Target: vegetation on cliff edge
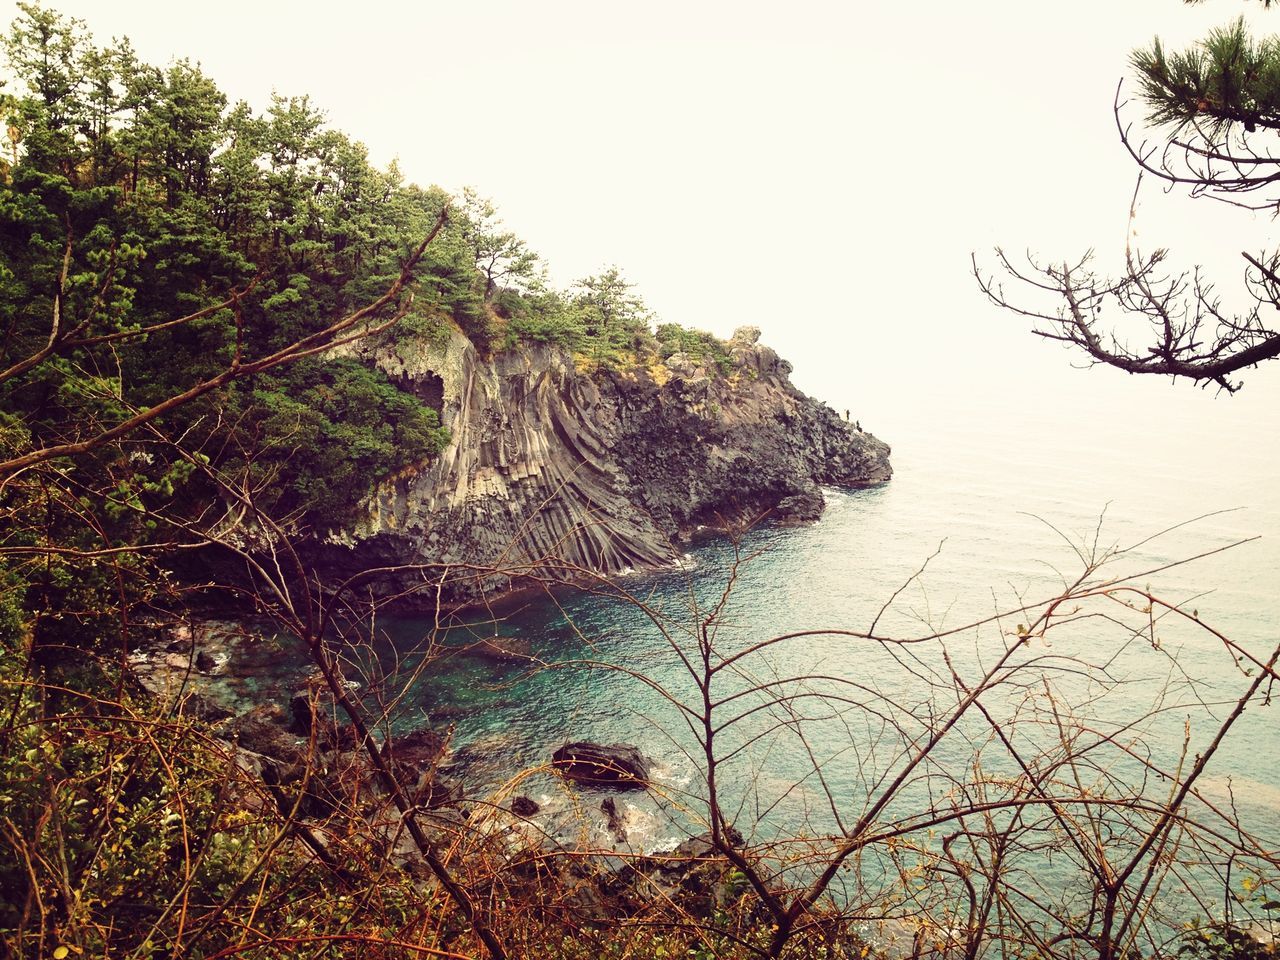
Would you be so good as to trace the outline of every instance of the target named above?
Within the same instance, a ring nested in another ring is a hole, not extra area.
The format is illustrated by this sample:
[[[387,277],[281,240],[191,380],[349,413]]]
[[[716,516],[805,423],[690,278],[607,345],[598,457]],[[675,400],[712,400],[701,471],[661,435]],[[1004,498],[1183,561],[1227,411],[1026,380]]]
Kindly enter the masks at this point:
[[[265,112],[229,102],[195,63],[147,66],[124,40],[99,47],[79,23],[26,3],[6,40],[10,151],[0,164],[0,846],[0,943],[12,956],[231,957],[868,957],[867,920],[904,924],[915,955],[1131,958],[1179,942],[1169,888],[1211,901],[1227,877],[1248,876],[1240,911],[1268,912],[1274,853],[1248,832],[1234,806],[1199,803],[1202,774],[1240,714],[1268,699],[1280,651],[1249,651],[1212,632],[1210,647],[1240,669],[1237,685],[1206,704],[1195,679],[1170,669],[1163,641],[1171,622],[1200,635],[1199,616],[1141,586],[1146,573],[1112,570],[1124,557],[1094,542],[1059,595],[1017,602],[974,624],[894,638],[876,629],[809,631],[736,643],[728,605],[742,556],[717,601],[662,612],[609,581],[597,589],[640,610],[688,674],[667,690],[630,664],[554,664],[623,673],[676,706],[692,738],[690,783],[664,798],[706,831],[682,859],[555,843],[513,812],[510,795],[469,796],[448,815],[432,809],[440,755],[411,766],[397,750],[393,725],[406,689],[359,648],[380,608],[361,577],[329,584],[295,547],[300,532],[331,526],[378,478],[434,455],[446,441],[437,412],[361,360],[324,353],[365,337],[434,336],[455,324],[483,353],[525,341],[563,344],[592,366],[684,361],[711,376],[728,369],[728,347],[710,335],[659,325],[616,268],[554,291],[535,256],[473,191],[455,198],[371,165],[363,146],[328,128],[307,97],[274,96]],[[239,578],[193,585],[237,596],[294,641],[316,671],[289,728],[270,709],[232,723],[184,686],[201,661],[192,643],[191,582],[172,575],[173,557],[212,546],[239,565]],[[864,676],[793,675],[768,657],[777,647],[825,638],[912,681],[906,698]],[[809,773],[780,789],[805,796],[804,829],[782,836],[767,821],[776,798],[765,776],[735,794],[734,769],[784,748],[812,761]],[[1147,657],[1154,687],[1147,713],[1115,719],[1105,701],[1119,656]],[[179,658],[179,689],[170,697],[140,690],[129,662],[141,646]],[[1176,704],[1196,720],[1158,756],[1142,738]],[[823,770],[840,757],[858,760],[847,781],[832,785]],[[249,749],[250,719],[287,747]],[[425,590],[457,571],[414,566]],[[983,645],[981,655],[950,656],[961,637]],[[424,632],[426,652],[439,651],[440,621]],[[1184,945],[1216,953],[1213,932]]]

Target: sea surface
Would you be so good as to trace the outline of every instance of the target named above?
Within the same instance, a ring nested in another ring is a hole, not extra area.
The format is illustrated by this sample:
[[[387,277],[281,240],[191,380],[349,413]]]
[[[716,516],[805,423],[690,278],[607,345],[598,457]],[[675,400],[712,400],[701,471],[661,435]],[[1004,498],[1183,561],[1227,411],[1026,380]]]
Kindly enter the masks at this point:
[[[715,536],[691,547],[683,568],[623,577],[614,596],[572,592],[523,599],[446,631],[432,618],[381,618],[378,663],[420,673],[394,708],[397,729],[429,722],[451,732],[457,767],[476,794],[501,804],[516,793],[533,797],[549,834],[615,846],[598,812],[599,794],[568,789],[544,770],[554,749],[569,739],[636,744],[655,762],[656,793],[625,795],[620,806],[632,850],[660,851],[703,829],[707,788],[697,657],[704,625],[719,658],[782,635],[806,634],[766,646],[716,674],[713,699],[743,694],[717,708],[717,737],[718,788],[735,824],[757,840],[831,832],[857,819],[902,768],[909,751],[1012,646],[1018,669],[985,698],[993,718],[964,720],[879,817],[888,820],[955,799],[966,780],[1012,778],[1017,761],[999,742],[996,726],[1013,738],[1023,759],[1048,757],[1067,734],[1095,742],[1084,773],[1123,793],[1129,777],[1135,794],[1203,751],[1251,678],[1245,653],[1266,657],[1280,640],[1280,376],[1262,369],[1235,398],[1195,388],[1056,369],[1040,376],[931,385],[862,423],[893,445],[894,479],[869,490],[828,490],[822,520],[805,528],[760,524],[735,540]],[[1202,782],[1206,800],[1234,805],[1246,825],[1275,850],[1280,839],[1280,708],[1254,703],[1225,738]],[[1081,579],[1140,587],[1182,613],[1123,592],[1067,604],[1044,637],[1037,633],[1038,607]],[[304,671],[288,669],[287,645],[247,655],[233,673],[262,676],[251,695],[282,694]],[[461,649],[492,635],[521,641],[538,662],[494,662]],[[858,635],[918,641],[903,647]],[[946,642],[920,640],[943,631]]]

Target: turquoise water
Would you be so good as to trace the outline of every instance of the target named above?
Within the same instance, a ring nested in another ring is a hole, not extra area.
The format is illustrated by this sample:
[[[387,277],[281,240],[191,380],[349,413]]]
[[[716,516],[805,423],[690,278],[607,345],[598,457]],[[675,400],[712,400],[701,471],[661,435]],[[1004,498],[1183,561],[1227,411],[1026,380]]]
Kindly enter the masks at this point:
[[[687,569],[625,578],[618,584],[633,601],[574,592],[530,599],[448,632],[425,618],[381,618],[381,662],[417,667],[422,643],[436,643],[429,663],[397,707],[396,724],[452,727],[456,761],[476,798],[527,794],[544,806],[538,823],[554,836],[610,846],[593,792],[569,790],[541,769],[559,744],[574,739],[634,743],[656,761],[656,792],[625,796],[620,804],[633,850],[661,851],[703,827],[707,789],[697,723],[672,701],[700,708],[700,692],[681,659],[696,655],[699,625],[734,580],[714,635],[718,656],[798,631],[856,631],[908,639],[951,630],[946,640],[899,647],[831,632],[778,643],[718,674],[713,690],[718,698],[758,683],[809,675],[819,679],[768,688],[795,698],[759,708],[761,696],[743,696],[715,713],[717,724],[737,705],[748,709],[717,738],[723,804],[737,826],[757,841],[831,832],[856,821],[903,766],[909,741],[937,728],[961,695],[956,680],[972,685],[1035,616],[1016,608],[1050,598],[1081,573],[1082,556],[1124,550],[1092,578],[1125,577],[1199,618],[1167,616],[1156,623],[1157,647],[1145,630],[1150,616],[1102,597],[1062,611],[1064,622],[1017,653],[1018,672],[984,698],[993,719],[1024,757],[1039,758],[1067,733],[1095,746],[1078,768],[1085,782],[1119,795],[1167,796],[1159,776],[1201,753],[1249,679],[1243,665],[1203,623],[1259,656],[1271,653],[1280,621],[1280,458],[1274,425],[1280,390],[1257,378],[1244,398],[1215,398],[1200,391],[1104,379],[1079,392],[1065,372],[1009,389],[995,383],[919,392],[863,423],[894,444],[894,480],[860,492],[827,490],[828,511],[811,527],[749,530],[736,545],[721,537],[691,548]],[[1234,805],[1244,825],[1273,849],[1280,845],[1280,764],[1275,707],[1254,704],[1221,745],[1191,809]],[[876,819],[885,824],[974,793],[976,782],[997,797],[1019,770],[989,723],[973,715],[952,731]],[[495,633],[525,641],[541,665],[491,662],[449,651]],[[1040,858],[1030,872],[1044,896],[1068,902],[1081,888],[1071,860]],[[896,864],[882,857],[863,860],[861,881],[879,870],[892,886]],[[1119,814],[1105,826],[1116,851],[1122,850],[1123,820]],[[1060,727],[1053,710],[1079,718]]]
[[[718,538],[691,549],[689,570],[625,578],[620,585],[657,617],[630,603],[586,594],[534,599],[447,636],[447,645],[498,634],[522,639],[551,669],[451,657],[436,662],[405,703],[401,722],[453,723],[461,763],[477,786],[495,788],[514,773],[546,763],[556,745],[572,739],[635,743],[658,762],[661,801],[630,800],[634,844],[658,849],[698,826],[706,789],[697,737],[675,705],[637,678],[583,661],[624,668],[662,686],[668,696],[697,708],[700,695],[676,649],[692,654],[699,621],[720,597],[735,561],[742,558],[716,639],[721,654],[780,634],[827,629],[865,631],[897,590],[876,632],[906,638],[949,630],[1054,594],[1082,572],[1078,550],[1134,547],[1096,573],[1094,579],[1156,570],[1208,551],[1225,551],[1136,581],[1252,651],[1270,652],[1280,620],[1280,509],[1266,384],[1248,403],[1163,387],[1124,395],[1125,417],[1103,391],[1078,398],[1069,414],[1050,419],[1042,405],[969,395],[963,417],[943,403],[899,410],[900,422],[874,427],[894,442],[895,480],[862,492],[830,490],[823,520],[805,528],[759,527],[735,545]],[[882,716],[892,710],[940,714],[956,698],[938,643],[899,650],[844,636],[820,635],[791,640],[739,664],[756,680],[816,673],[815,690],[844,698],[825,710],[815,697],[795,702],[797,715],[766,709],[726,730],[719,755],[761,736],[727,762],[723,786],[739,826],[763,839],[801,829],[823,832],[862,812],[879,779],[901,764],[902,739]],[[1121,613],[1136,630],[1146,618],[1104,599],[1081,611],[1094,618],[1056,628],[1030,655],[1014,686],[989,698],[1004,720],[1041,708],[1024,688],[1048,681],[1059,701],[1114,729],[1141,720],[1131,738],[1168,770],[1176,766],[1189,722],[1193,756],[1248,679],[1222,643],[1190,620],[1157,624],[1158,649],[1107,617]],[[1224,743],[1204,784],[1219,799],[1232,790],[1243,816],[1276,838],[1280,778],[1274,710],[1251,708]],[[1015,615],[947,639],[952,664],[971,683],[1030,615]],[[991,771],[1010,773],[1010,762],[976,730],[966,730],[941,745],[932,775],[965,767],[979,751]],[[382,620],[392,645],[403,653],[438,632],[425,619]],[[553,779],[535,774],[518,785],[553,811],[573,805]],[[748,683],[728,670],[715,681],[718,696]],[[904,794],[904,804],[927,794],[923,781]],[[1017,728],[1033,739],[1046,731],[1030,722]]]

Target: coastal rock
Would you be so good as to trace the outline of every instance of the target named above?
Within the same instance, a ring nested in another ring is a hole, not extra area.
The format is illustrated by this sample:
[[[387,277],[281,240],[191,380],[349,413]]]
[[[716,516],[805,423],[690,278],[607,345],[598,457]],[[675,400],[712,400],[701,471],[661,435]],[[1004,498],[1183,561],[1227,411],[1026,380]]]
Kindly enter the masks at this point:
[[[683,840],[672,852],[670,861],[665,862],[661,869],[665,871],[678,871],[687,869],[690,862],[716,855],[710,831]],[[745,838],[735,827],[728,827],[724,835],[731,847],[742,847]]]
[[[775,518],[781,522],[791,524],[798,524],[812,522],[818,520],[825,507],[825,500],[820,489],[815,485],[808,489],[779,500],[774,512]]]
[[[518,816],[527,818],[536,814],[540,811],[541,807],[537,802],[526,796],[521,795],[514,798],[511,802],[510,809],[512,813]]]
[[[433,729],[426,727],[408,733],[392,736],[381,746],[381,756],[389,763],[400,764],[420,771],[425,768],[433,768],[440,763],[447,745],[446,739],[439,733]]]
[[[392,772],[402,783],[412,785],[411,791],[415,803],[426,808],[436,808],[457,803],[461,798],[462,792],[458,782],[444,775],[441,767],[446,755],[448,739],[432,728],[422,728],[408,733],[392,736],[381,747],[381,757]]]
[[[289,721],[288,727],[291,732],[304,737],[309,737],[315,716],[315,707],[310,691],[300,690],[293,693],[290,698],[288,707]]]
[[[440,406],[450,445],[423,469],[404,472],[381,483],[350,526],[330,531],[317,548],[319,564],[337,576],[374,566],[403,569],[405,563],[433,564],[438,573],[387,573],[382,591],[420,590],[423,602],[472,600],[517,586],[524,579],[564,581],[672,565],[683,555],[683,544],[701,527],[735,528],[768,517],[782,503],[781,517],[794,521],[814,519],[822,509],[818,485],[865,486],[890,478],[889,447],[790,384],[790,365],[758,340],[758,329],[742,327],[727,346],[732,364],[712,375],[688,357],[676,354],[663,365],[587,369],[564,348],[532,343],[484,357],[457,329],[438,341],[404,339],[355,347],[399,386]]]
[[[613,744],[605,745],[589,742],[570,742],[553,753],[552,766],[567,779],[594,786],[622,789],[642,789],[647,785],[650,775],[649,760],[634,746],[626,744]]]
[[[606,824],[616,843],[620,845],[625,845],[628,839],[623,819],[618,810],[616,801],[610,796],[601,802],[601,811],[606,815]]]
[[[533,659],[532,646],[529,641],[518,638],[495,636],[470,643],[456,649],[454,654],[497,663],[528,662]]]
[[[169,640],[164,649],[168,652],[180,653],[189,651],[193,644],[192,630],[188,624],[183,623],[172,627],[169,631]]]
[[[317,747],[325,751],[354,749],[357,744],[357,735],[351,726],[340,721],[343,714],[339,711],[331,694],[324,687],[315,686],[294,691],[288,702],[288,730],[302,738],[310,738],[314,734]]]
[[[211,725],[216,725],[228,720],[234,719],[234,713],[214,700],[206,696],[188,691],[183,697],[180,704],[181,713],[187,717],[199,720]]]
[[[232,734],[242,748],[288,764],[302,763],[304,756],[303,744],[285,728],[285,710],[275,704],[267,704],[255,708],[235,720],[232,726]]]

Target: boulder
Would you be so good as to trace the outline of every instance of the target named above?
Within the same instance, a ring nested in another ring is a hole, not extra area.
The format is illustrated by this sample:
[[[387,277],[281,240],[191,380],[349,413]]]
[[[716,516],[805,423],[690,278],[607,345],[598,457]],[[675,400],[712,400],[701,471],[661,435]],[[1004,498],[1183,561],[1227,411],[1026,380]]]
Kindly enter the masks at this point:
[[[786,524],[794,524],[811,523],[819,519],[825,507],[825,500],[821,491],[815,484],[780,500],[776,506],[774,515],[779,522]]]
[[[192,632],[189,626],[185,624],[180,624],[169,631],[170,640],[165,647],[165,651],[178,653],[190,651],[193,644]]]
[[[657,875],[688,910],[696,916],[710,916],[718,905],[721,909],[731,900],[734,889],[740,882],[726,876],[728,861],[712,846],[710,832],[686,839],[658,866]],[[729,827],[725,835],[731,846],[740,847],[744,838],[735,828]]]
[[[322,750],[351,750],[357,746],[357,738],[353,727],[340,722],[338,718],[344,715],[336,709],[333,697],[324,689],[314,690],[303,689],[294,692],[290,697],[288,709],[289,717],[288,730],[301,737],[310,738],[314,729],[317,746]]]
[[[527,796],[522,795],[514,798],[511,803],[510,808],[511,812],[517,816],[526,818],[537,814],[541,809],[539,804]]]
[[[293,693],[290,698],[288,707],[289,717],[289,730],[301,736],[309,736],[313,721],[312,703],[310,693],[304,689]]]
[[[624,823],[613,797],[602,800],[601,809],[606,817],[606,824],[614,839],[620,845],[626,844],[628,839]]]
[[[210,724],[218,724],[234,718],[234,713],[209,698],[196,693],[187,693],[183,698],[180,708],[183,715]]]
[[[289,816],[295,809],[304,817],[325,818],[349,801],[340,776],[328,768],[304,759],[295,763],[282,763],[264,757],[261,762],[262,779],[274,796],[281,812]]]
[[[650,775],[650,762],[635,746],[624,744],[605,745],[589,742],[570,742],[556,750],[552,759],[552,767],[567,779],[594,786],[622,789],[642,789],[647,786]]]
[[[384,760],[420,769],[424,767],[435,767],[441,759],[446,745],[445,738],[432,728],[422,728],[409,733],[395,735],[389,738],[382,746],[381,753]]]
[[[680,861],[691,861],[716,855],[712,842],[711,833],[708,831],[685,840],[672,851],[672,860],[663,865],[662,869],[668,871],[686,869],[686,865],[682,865]],[[731,847],[741,847],[745,840],[740,831],[730,825],[724,834]]]
[[[676,352],[667,357],[664,362],[669,371],[677,377],[688,377],[693,375],[697,367],[696,362],[689,356],[682,352]]]
[[[304,756],[303,745],[285,728],[283,710],[276,704],[267,704],[255,708],[237,719],[232,725],[232,731],[240,746],[249,751],[289,764],[300,763]]]
[[[406,734],[392,736],[380,749],[381,757],[401,783],[411,788],[415,803],[431,809],[455,804],[462,799],[462,792],[457,782],[445,777],[440,769],[447,745],[447,740],[432,728],[422,728]]]

